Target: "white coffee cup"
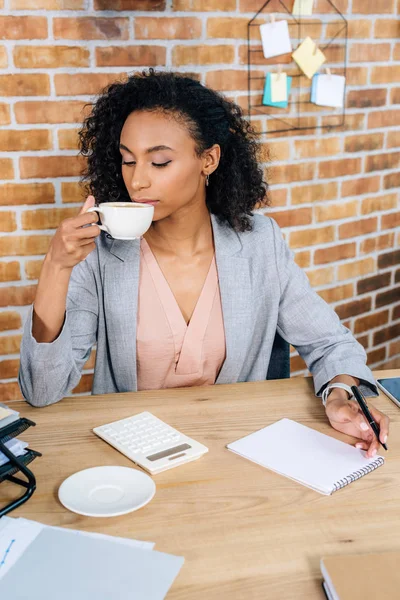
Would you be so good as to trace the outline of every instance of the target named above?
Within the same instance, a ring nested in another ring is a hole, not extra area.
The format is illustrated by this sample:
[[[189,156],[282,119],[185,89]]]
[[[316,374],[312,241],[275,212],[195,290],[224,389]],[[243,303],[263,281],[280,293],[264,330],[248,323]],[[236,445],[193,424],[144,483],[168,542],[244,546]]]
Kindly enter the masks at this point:
[[[141,237],[149,228],[152,221],[155,206],[142,203],[126,202],[106,202],[94,207],[89,208],[86,212],[95,212],[99,213],[102,225],[98,225],[100,229],[110,234],[113,238],[121,240],[132,240]]]

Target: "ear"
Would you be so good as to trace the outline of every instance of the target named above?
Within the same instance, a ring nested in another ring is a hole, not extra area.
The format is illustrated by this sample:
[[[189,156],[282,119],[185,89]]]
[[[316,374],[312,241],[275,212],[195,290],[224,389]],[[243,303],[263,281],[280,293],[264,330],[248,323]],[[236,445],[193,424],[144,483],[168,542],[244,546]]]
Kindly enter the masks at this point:
[[[218,167],[220,159],[221,154],[221,150],[219,144],[214,144],[212,147],[204,151],[203,156],[203,171],[205,175],[211,175]]]

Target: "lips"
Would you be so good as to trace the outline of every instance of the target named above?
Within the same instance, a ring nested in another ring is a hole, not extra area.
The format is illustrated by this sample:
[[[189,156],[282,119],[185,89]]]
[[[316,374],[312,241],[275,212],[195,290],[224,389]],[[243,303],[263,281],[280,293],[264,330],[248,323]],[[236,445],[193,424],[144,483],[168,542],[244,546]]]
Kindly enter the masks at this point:
[[[158,200],[150,199],[142,199],[136,198],[131,200],[136,203],[149,204],[153,205],[158,204],[159,201]]]

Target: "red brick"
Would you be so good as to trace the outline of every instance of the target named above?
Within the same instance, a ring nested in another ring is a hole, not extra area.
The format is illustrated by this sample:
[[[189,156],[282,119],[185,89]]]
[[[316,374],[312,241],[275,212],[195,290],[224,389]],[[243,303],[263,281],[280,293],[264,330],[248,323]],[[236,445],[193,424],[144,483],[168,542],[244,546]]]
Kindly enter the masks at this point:
[[[86,5],[85,0],[11,0],[11,4],[10,6],[11,10],[83,10]]]
[[[315,169],[315,163],[298,163],[296,164],[288,164],[276,166],[267,169],[268,179],[272,184],[295,182],[296,181],[308,181],[314,179]]]
[[[390,344],[389,349],[389,356],[394,356],[398,354],[400,354],[400,339]],[[0,371],[1,374],[1,370]]]
[[[314,10],[314,14],[322,13],[320,14],[331,13],[332,11],[332,7],[330,3],[325,0],[317,0]],[[334,7],[343,14],[347,14],[349,11],[349,4],[348,0],[335,0]],[[339,28],[342,23],[343,22],[339,21]],[[355,14],[354,7],[353,9],[353,14]]]
[[[335,237],[335,228],[331,226],[330,226],[311,229],[297,231],[290,232],[290,247],[295,248],[333,242]]]
[[[231,69],[227,70],[222,69],[218,70],[209,70],[206,74],[206,85],[218,91],[232,91],[247,90],[247,79],[248,75],[246,70],[235,70]],[[255,73],[253,76],[257,76]]]
[[[225,0],[222,2],[219,0],[173,0],[172,5],[174,11],[221,11],[234,11],[236,8],[236,0]]]
[[[388,327],[374,333],[373,340],[373,346],[378,345],[388,341],[392,341],[396,338],[400,336],[400,323],[396,324]]]
[[[302,268],[306,268],[310,266],[311,260],[311,256],[309,251],[300,251],[295,253],[295,255],[294,259],[297,265]]]
[[[329,182],[323,184],[295,186],[291,188],[291,200],[292,204],[301,204],[325,201],[339,198],[338,197],[338,184],[335,182]]]
[[[362,279],[357,281],[357,294],[359,295],[363,294],[386,287],[390,284],[391,273],[387,272],[367,278]]]
[[[64,73],[62,74],[55,74],[54,78],[56,93],[58,95],[66,96],[87,95],[98,95],[105,88],[112,83],[125,80],[127,75],[124,73],[76,73],[72,74]]]
[[[0,331],[15,330],[21,328],[22,324],[22,320],[20,314],[14,311],[6,311],[4,312],[0,312]]]
[[[211,17],[207,19],[207,38],[236,39],[247,39],[248,25],[248,19],[241,17],[219,17],[213,18]]]
[[[93,369],[95,366],[96,355],[96,351],[94,348],[91,353],[89,358],[86,363],[85,363],[83,368],[84,370]]]
[[[386,229],[396,228],[400,226],[400,211],[397,211],[399,212],[382,215],[381,220],[381,227],[383,230]]]
[[[309,270],[305,271],[310,282],[311,286],[315,287],[317,286],[331,284],[334,280],[334,267],[324,267],[324,268]]]
[[[6,49],[4,46],[0,46],[0,68],[2,69],[6,69],[8,65],[8,61]]]
[[[370,314],[366,316],[358,318],[355,323],[354,330],[355,333],[361,333],[379,327],[388,323],[389,315],[389,310],[385,310],[377,313]]]
[[[270,199],[271,203],[271,207],[275,207],[286,206],[287,204],[287,189],[283,188],[277,188],[279,189],[272,188],[274,189],[269,189],[268,194],[268,198]]]
[[[22,336],[20,335],[11,335],[9,336],[4,336],[0,337],[0,354],[2,355],[11,354],[15,354],[19,352],[20,344]],[[0,296],[2,292],[0,289]],[[3,400],[3,396],[0,396],[1,397]]]
[[[394,233],[386,233],[386,234],[376,237],[367,238],[361,242],[360,250],[360,254],[364,254],[376,252],[377,250],[381,250],[393,247],[394,241]]]
[[[394,172],[396,173],[391,173],[384,176],[384,188],[387,189],[395,187],[400,187],[400,172]]]
[[[362,314],[367,312],[371,310],[372,302],[371,296],[357,300],[354,300],[350,302],[345,303],[335,307],[335,311],[342,320]]]
[[[14,261],[10,262],[0,262],[0,282],[16,281],[21,279],[20,274],[20,266],[18,262]]]
[[[125,46],[106,46],[96,48],[96,66],[127,66],[129,67],[142,66],[148,67],[153,66],[158,67],[166,65],[166,47],[152,45],[144,46]]]
[[[372,24],[370,20],[364,19],[356,20],[354,19],[347,21],[348,31],[348,35],[349,39],[363,39],[371,37],[371,32]],[[337,22],[333,23],[327,23],[326,37],[331,38],[335,36],[340,28],[340,24],[338,28]]]
[[[398,196],[396,193],[392,193],[381,196],[373,196],[362,200],[361,210],[361,214],[369,214],[373,212],[380,211],[386,211],[391,209],[395,209],[398,205]]]
[[[51,209],[47,209],[27,210],[22,213],[22,229],[27,230],[56,229],[64,219],[75,217],[77,214],[77,208],[53,208]]]
[[[19,359],[11,359],[9,360],[4,360],[0,361],[0,380],[16,378],[18,376],[19,366]]]
[[[46,254],[51,240],[53,236],[49,235],[24,235],[22,236],[0,236],[0,256],[22,256],[41,255]]]
[[[382,39],[383,38],[391,38],[395,39],[400,37],[400,21],[397,19],[377,19],[375,22],[374,37]]]
[[[394,266],[400,263],[400,249],[394,251],[382,254],[379,255],[378,260],[378,268],[381,269],[387,268],[393,266]]]
[[[26,276],[28,280],[37,280],[39,277],[41,269],[43,263],[43,259],[40,259],[36,260],[32,260],[26,261],[25,266],[25,270]]]
[[[13,179],[14,177],[14,170],[12,160],[8,158],[0,158],[0,171],[2,179]]]
[[[24,130],[17,130],[5,129],[0,131],[0,151],[7,151],[11,152],[16,151],[44,150],[49,149],[52,147],[51,131],[46,129]]]
[[[358,236],[363,235],[377,231],[378,223],[377,217],[373,217],[365,219],[360,219],[356,221],[345,223],[339,226],[339,239],[350,238]]]
[[[331,263],[342,260],[356,257],[356,242],[351,243],[341,244],[336,244],[332,246],[321,249],[316,250],[314,254],[314,264],[318,265],[319,264]]]
[[[163,17],[159,18],[149,17],[135,17],[134,24],[134,36],[136,40],[145,39],[168,39],[173,40],[188,39],[192,40],[201,37],[202,29],[202,21],[198,18],[190,17]],[[210,25],[209,21],[208,26]]]
[[[59,18],[55,17],[53,21],[53,30],[55,39],[86,40],[127,40],[129,37],[129,18],[126,17],[122,18],[84,17],[72,18]]]
[[[91,391],[93,382],[93,374],[84,374],[81,378],[79,384],[73,389],[72,393],[75,394],[81,394],[86,393]]]
[[[326,290],[320,290],[318,293],[326,302],[330,304],[349,298],[353,297],[354,294],[353,289],[353,283],[349,283],[339,286],[335,285],[334,287],[325,289]]]
[[[383,148],[384,142],[384,133],[376,133],[374,134],[359,135],[349,136],[345,138],[345,152],[355,152],[368,151],[375,150]]]
[[[372,84],[397,83],[400,78],[400,65],[388,64],[390,65],[383,66],[385,65],[372,67],[370,79]]]
[[[0,16],[0,30],[2,39],[22,40],[25,39],[47,39],[47,20],[45,17],[25,16]]]
[[[294,143],[295,149],[294,158],[308,158],[323,157],[327,156],[331,157],[339,153],[341,149],[341,138],[337,137],[332,138],[324,138],[312,140],[296,140]]]
[[[298,355],[290,357],[290,371],[291,373],[307,369],[307,366],[303,359]]]
[[[77,156],[54,156],[38,157],[31,156],[27,157],[22,157],[19,159],[21,179],[32,178],[43,178],[79,176],[82,172],[85,162],[84,158]]]
[[[375,88],[377,89],[372,89],[352,90],[348,92],[347,97],[347,107],[352,108],[363,108],[385,106],[387,101],[387,90],[383,88]]]
[[[14,50],[14,62],[16,67],[21,68],[54,68],[77,67],[89,67],[89,49],[79,46],[35,46],[35,51],[32,53],[32,46],[17,46]]]
[[[8,105],[4,103],[0,103],[0,125],[6,125],[10,124],[11,121],[10,116],[10,109]]]
[[[74,129],[62,129],[58,130],[58,138],[59,148],[63,150],[77,150],[79,146],[79,140],[78,133],[79,129],[72,128]]]
[[[43,123],[47,124],[58,123],[81,123],[85,115],[84,107],[86,103],[79,101],[74,101],[35,101],[19,102],[15,103],[14,107],[17,123],[25,124],[30,123]]]
[[[310,224],[312,223],[312,208],[299,208],[301,209],[288,210],[270,213],[270,214],[277,222],[280,227],[293,227]]]
[[[400,286],[396,286],[389,290],[380,293],[376,295],[375,303],[376,309],[386,305],[393,304],[400,301]]]
[[[0,214],[0,231],[3,232],[11,232],[16,230],[17,229],[15,212],[9,211],[1,211]]]
[[[94,6],[95,10],[107,10],[120,11],[160,11],[165,10],[166,3],[165,0],[98,0],[94,0]]]
[[[352,10],[353,14],[375,14],[390,13],[394,13],[394,9],[395,5],[394,0],[353,0]]]
[[[230,64],[234,62],[235,50],[233,45],[219,45],[207,46],[203,45],[195,46],[178,46],[173,47],[172,54],[172,64],[176,66],[193,65],[205,65]]]
[[[11,306],[21,306],[30,305],[34,301],[36,290],[36,285],[30,285],[28,286],[22,286],[4,287],[0,288],[0,306],[4,307]]]
[[[324,204],[320,206],[315,206],[315,216],[317,222],[328,221],[334,220],[343,219],[356,216],[358,211],[358,201],[354,201],[350,202],[342,202],[335,204]]]
[[[8,402],[12,400],[23,400],[22,395],[19,386],[17,382],[9,382],[5,383],[0,383],[0,396],[4,402]]]
[[[338,266],[337,279],[339,281],[350,279],[358,278],[364,274],[368,274],[375,271],[375,258],[370,257],[359,260],[350,263],[346,263]]]
[[[363,194],[376,192],[380,190],[380,176],[374,176],[370,177],[366,177],[344,181],[342,183],[341,192],[341,196],[344,197],[361,195]]]
[[[355,66],[357,67],[347,67],[346,72],[346,84],[353,86],[366,86],[368,82],[368,77],[369,75],[367,67]],[[351,115],[346,115],[347,120]],[[350,92],[346,95],[348,96],[353,92]],[[368,93],[368,90],[365,91]]]
[[[10,74],[0,75],[0,96],[4,96],[8,97],[15,96],[47,96],[50,92],[50,86],[48,74],[24,74],[18,73],[16,74]]]
[[[394,88],[390,90],[390,98],[391,104],[400,104],[400,88]]]
[[[0,205],[42,204],[54,203],[54,186],[50,183],[41,183],[19,184],[10,183],[6,184],[0,185]]]
[[[368,116],[368,128],[373,129],[373,128],[392,127],[400,125],[400,110],[386,110],[382,111],[377,111],[371,112]]]
[[[373,44],[364,44],[366,43],[354,44],[353,42],[350,52],[350,62],[381,62],[390,60],[391,52],[391,46],[389,43]]]
[[[331,178],[343,176],[348,175],[358,174],[361,170],[361,158],[351,158],[349,159],[345,159],[326,161],[319,163],[319,171],[318,176],[321,178]]]
[[[372,365],[378,362],[380,362],[384,360],[386,356],[386,349],[387,348],[384,347],[377,349],[371,351],[367,353],[367,363],[368,365]]]
[[[400,163],[400,152],[392,152],[390,153],[384,153],[372,155],[366,157],[365,170],[367,172],[390,169],[395,169],[399,167]]]
[[[81,185],[77,182],[61,182],[61,191],[63,203],[73,203],[82,202],[85,200],[86,196],[85,192]]]
[[[260,149],[259,162],[284,161],[290,159],[290,146],[289,142],[285,141],[271,141],[265,144],[260,144]]]

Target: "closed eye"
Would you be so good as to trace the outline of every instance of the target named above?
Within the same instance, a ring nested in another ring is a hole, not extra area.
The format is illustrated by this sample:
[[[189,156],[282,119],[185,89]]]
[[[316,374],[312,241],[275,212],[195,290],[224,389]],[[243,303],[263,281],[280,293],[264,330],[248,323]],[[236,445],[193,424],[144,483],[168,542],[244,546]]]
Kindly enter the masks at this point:
[[[168,161],[164,163],[152,163],[153,166],[160,168],[167,166],[172,161]],[[131,166],[136,164],[135,161],[128,161],[130,162],[124,161],[123,160],[122,165],[129,166]]]

